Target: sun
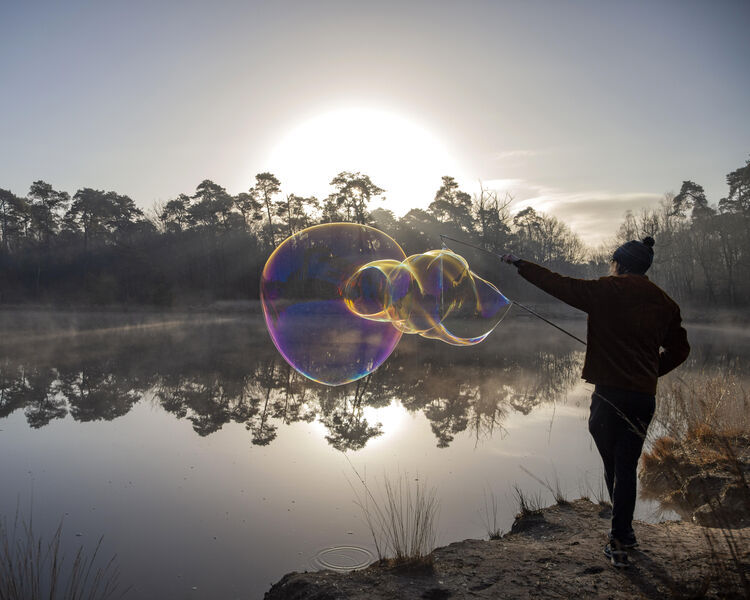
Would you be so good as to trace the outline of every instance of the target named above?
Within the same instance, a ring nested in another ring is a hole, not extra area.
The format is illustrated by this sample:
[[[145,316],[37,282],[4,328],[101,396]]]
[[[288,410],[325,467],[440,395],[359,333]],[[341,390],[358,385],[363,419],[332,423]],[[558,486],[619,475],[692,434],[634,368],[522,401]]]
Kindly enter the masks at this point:
[[[322,113],[292,127],[281,139],[269,156],[268,167],[281,180],[283,192],[307,196],[314,195],[322,199],[332,191],[328,183],[341,171],[359,172],[368,175],[375,184],[386,190],[384,203],[372,203],[371,209],[381,206],[400,216],[412,208],[426,208],[434,197],[444,175],[460,176],[457,160],[441,140],[417,120],[383,110],[371,108],[342,108]]]

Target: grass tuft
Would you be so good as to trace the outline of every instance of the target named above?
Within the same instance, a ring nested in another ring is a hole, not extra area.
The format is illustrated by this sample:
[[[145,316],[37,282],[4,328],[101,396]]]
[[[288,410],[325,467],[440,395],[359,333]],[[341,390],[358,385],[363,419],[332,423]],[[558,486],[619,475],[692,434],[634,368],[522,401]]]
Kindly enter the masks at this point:
[[[570,503],[562,490],[562,487],[557,473],[555,473],[554,482],[550,483],[549,479],[541,479],[525,467],[521,466],[520,468],[531,477],[547,489],[551,494],[557,505],[569,505]]]
[[[87,554],[81,545],[70,563],[61,549],[62,522],[47,542],[35,533],[32,516],[27,522],[17,512],[10,528],[5,517],[0,522],[0,600],[102,600],[114,597],[119,591],[119,573],[114,555],[104,566],[99,566],[98,557],[102,541],[101,537],[91,553]]]
[[[498,524],[498,502],[495,493],[490,489],[485,489],[483,494],[484,504],[483,509],[479,512],[489,540],[497,540],[501,538],[503,533]]]
[[[612,507],[609,494],[606,485],[604,478],[600,476],[598,487],[594,491],[594,496],[598,505],[602,507],[608,508]]]
[[[513,488],[515,497],[519,507],[519,513],[516,518],[525,518],[531,516],[542,514],[543,504],[541,494],[538,493],[533,495],[524,493],[518,485],[514,484]]]
[[[439,508],[435,488],[426,488],[420,481],[419,477],[410,478],[407,472],[401,475],[394,481],[384,475],[382,487],[376,496],[366,481],[350,462],[361,488],[350,483],[356,498],[355,502],[361,509],[373,539],[379,560],[395,566],[431,566],[432,562],[431,554],[436,542],[436,524]]]

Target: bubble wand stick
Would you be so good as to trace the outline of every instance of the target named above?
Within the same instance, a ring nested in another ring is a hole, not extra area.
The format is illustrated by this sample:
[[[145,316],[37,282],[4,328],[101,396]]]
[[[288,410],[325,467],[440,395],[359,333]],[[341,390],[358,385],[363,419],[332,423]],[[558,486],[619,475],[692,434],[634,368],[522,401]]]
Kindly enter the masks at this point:
[[[569,336],[586,346],[586,342],[553,322],[549,320],[530,308],[514,300],[510,300],[512,304],[517,306]],[[440,234],[441,243],[445,249],[446,248],[445,239],[470,247],[495,257],[496,258],[501,260],[501,256],[496,253],[476,245],[442,234]]]

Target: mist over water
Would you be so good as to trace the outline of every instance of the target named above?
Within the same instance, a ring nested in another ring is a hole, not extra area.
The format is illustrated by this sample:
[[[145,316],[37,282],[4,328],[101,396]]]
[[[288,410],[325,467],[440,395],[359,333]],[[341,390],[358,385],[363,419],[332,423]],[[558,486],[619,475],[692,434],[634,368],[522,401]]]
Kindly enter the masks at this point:
[[[334,389],[302,378],[279,356],[259,315],[4,312],[0,314],[0,514],[7,516],[31,506],[39,532],[51,531],[64,516],[64,545],[93,544],[104,534],[103,555],[117,554],[124,582],[133,585],[132,597],[258,597],[286,571],[316,568],[340,556],[353,565],[374,550],[346,479],[352,475],[343,451],[358,469],[374,476],[408,471],[436,486],[441,504],[438,543],[486,536],[479,513],[485,489],[492,490],[500,500],[500,525],[507,530],[516,511],[511,492],[513,483],[532,493],[548,494],[521,466],[542,478],[559,478],[566,494],[573,498],[599,487],[601,467],[585,427],[591,386],[580,381],[582,346],[545,325],[514,313],[482,344],[462,349],[406,335],[389,359],[369,377]],[[673,376],[731,370],[747,382],[750,335],[732,326],[687,326],[693,351],[688,361]],[[641,503],[639,518],[653,518],[654,505]],[[584,320],[564,323],[577,335],[585,332]]]

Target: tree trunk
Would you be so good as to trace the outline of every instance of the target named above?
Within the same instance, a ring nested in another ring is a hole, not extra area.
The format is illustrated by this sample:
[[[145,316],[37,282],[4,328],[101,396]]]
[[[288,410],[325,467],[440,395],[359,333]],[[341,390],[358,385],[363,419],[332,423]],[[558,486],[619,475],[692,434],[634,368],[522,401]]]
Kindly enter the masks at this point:
[[[272,249],[276,247],[275,239],[270,208],[270,200],[268,197],[264,197],[264,202],[267,210],[267,214],[269,226],[269,234],[272,245]]]

